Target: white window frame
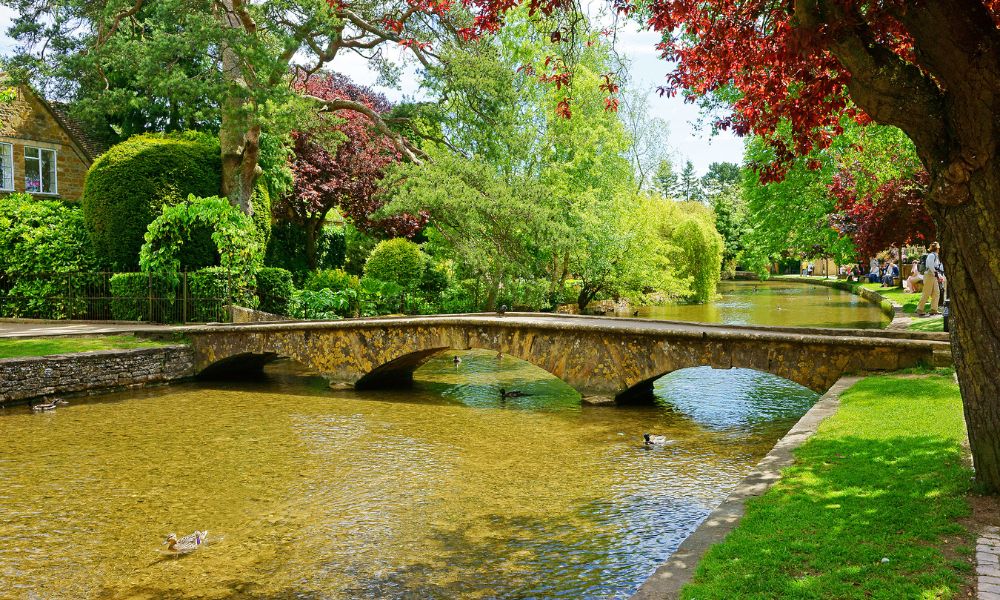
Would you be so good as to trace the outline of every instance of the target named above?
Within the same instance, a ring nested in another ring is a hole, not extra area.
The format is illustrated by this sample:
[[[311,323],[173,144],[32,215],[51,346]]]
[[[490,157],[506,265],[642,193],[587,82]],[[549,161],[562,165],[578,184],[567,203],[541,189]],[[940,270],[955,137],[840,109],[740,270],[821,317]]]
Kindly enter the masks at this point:
[[[30,146],[25,145],[24,150],[25,167],[24,171],[26,179],[27,167],[27,160],[38,160],[39,184],[40,191],[31,191],[27,189],[27,182],[25,182],[25,191],[28,193],[46,195],[58,195],[58,153],[56,149]],[[42,169],[42,152],[51,152],[52,156],[53,172],[52,191],[46,192],[41,190],[45,189],[44,182],[45,174]],[[37,155],[29,157],[28,150],[34,150]]]
[[[15,191],[14,182],[13,155],[13,144],[4,142],[0,142],[0,164],[0,181],[0,191],[7,192]],[[4,185],[6,182],[10,186]],[[6,172],[3,171],[6,167]]]

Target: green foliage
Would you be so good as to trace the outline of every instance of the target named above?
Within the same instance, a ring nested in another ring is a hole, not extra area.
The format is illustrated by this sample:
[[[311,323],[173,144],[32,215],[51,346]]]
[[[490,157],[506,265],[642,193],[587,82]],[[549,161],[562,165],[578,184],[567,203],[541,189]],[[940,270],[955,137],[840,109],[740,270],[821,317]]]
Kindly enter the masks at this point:
[[[211,135],[192,132],[171,134],[144,134],[135,136],[113,147],[97,159],[87,173],[82,201],[84,215],[98,260],[106,267],[112,269],[130,269],[138,266],[138,256],[147,227],[160,212],[163,206],[176,204],[191,194],[198,196],[211,196],[219,192],[221,163],[219,141]],[[205,258],[192,258],[192,264],[205,263]]]
[[[256,272],[256,288],[259,301],[259,310],[275,314],[283,315],[288,314],[289,303],[295,290],[292,275],[288,270],[274,267],[264,267]]]
[[[680,256],[678,262],[680,275],[691,277],[691,291],[689,299],[701,303],[708,302],[714,299],[719,279],[723,246],[722,238],[710,220],[705,218],[689,217],[679,221],[670,239],[679,250]]]
[[[307,239],[305,230],[293,222],[280,221],[273,226],[265,257],[265,265],[287,269],[292,272],[297,281],[304,279],[310,268],[305,250]],[[334,269],[344,266],[345,254],[345,227],[325,226],[316,237],[316,269]]]
[[[346,224],[343,230],[344,234],[344,257],[342,265],[345,270],[350,273],[360,277],[364,272],[364,268],[365,262],[379,240],[366,234],[350,224]]]
[[[346,290],[336,291],[327,288],[319,290],[301,290],[294,293],[289,304],[289,314],[293,317],[300,319],[309,319],[328,320],[337,319],[350,315],[353,306],[357,301],[357,294]]]
[[[177,282],[177,274],[181,268],[179,253],[193,226],[200,224],[212,227],[212,238],[219,252],[221,267],[230,274],[230,282],[235,290],[252,290],[254,286],[253,274],[262,264],[262,248],[252,220],[224,199],[216,196],[205,198],[190,196],[185,203],[165,207],[162,214],[150,223],[140,253],[140,265],[143,270],[163,274]]]
[[[312,291],[319,291],[323,289],[330,289],[334,291],[339,291],[349,289],[359,290],[359,278],[340,269],[327,269],[314,272],[307,279],[303,287],[304,289]]]
[[[253,210],[252,221],[259,240],[261,248],[266,248],[269,244],[272,233],[271,212],[271,198],[267,187],[263,182],[259,182],[257,185],[251,198],[251,205]]]
[[[241,279],[237,279],[232,272],[222,267],[210,267],[188,274],[187,278],[188,286],[188,300],[190,307],[188,313],[188,320],[199,322],[218,322],[227,320],[226,306],[230,304],[251,308],[257,308],[257,299],[252,288],[240,286]]]
[[[109,282],[112,299],[111,304],[112,315],[115,320],[134,321],[166,321],[173,320],[174,311],[168,309],[174,308],[177,292],[176,284],[171,280],[151,273],[120,273],[111,277]]]
[[[365,264],[364,271],[365,276],[385,282],[393,283],[408,291],[416,290],[421,280],[425,265],[425,257],[417,244],[403,238],[396,238],[380,242],[374,247]]]
[[[0,304],[3,316],[20,316],[50,318],[67,318],[79,313],[83,307],[73,300],[73,287],[84,284],[84,280],[66,275],[93,269],[95,260],[91,251],[82,213],[78,207],[53,200],[37,199],[27,194],[17,193],[0,198],[0,277],[14,281],[6,293],[0,292]]]

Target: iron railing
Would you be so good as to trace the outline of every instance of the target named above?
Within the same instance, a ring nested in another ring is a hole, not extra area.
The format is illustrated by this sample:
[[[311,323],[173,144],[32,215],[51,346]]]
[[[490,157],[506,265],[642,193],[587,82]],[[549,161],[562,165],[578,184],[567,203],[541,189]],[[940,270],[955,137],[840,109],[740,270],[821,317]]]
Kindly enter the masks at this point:
[[[208,322],[225,322],[231,320],[228,308],[239,295],[226,284],[224,293],[206,296],[193,293],[188,273],[162,274],[147,273],[133,274],[128,286],[118,285],[118,293],[113,293],[111,281],[117,272],[91,272],[24,274],[0,273],[0,317],[11,318],[103,320],[137,321],[167,323]]]

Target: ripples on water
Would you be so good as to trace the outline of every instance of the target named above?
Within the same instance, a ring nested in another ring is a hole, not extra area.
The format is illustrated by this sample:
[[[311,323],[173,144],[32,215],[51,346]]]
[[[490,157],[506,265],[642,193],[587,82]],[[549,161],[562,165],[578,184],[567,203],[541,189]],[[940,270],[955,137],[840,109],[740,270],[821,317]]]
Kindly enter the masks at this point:
[[[747,370],[690,369],[656,382],[656,407],[581,407],[578,395],[558,380],[521,361],[470,351],[457,368],[444,353],[419,371],[416,390],[360,393],[328,390],[322,380],[297,377],[289,369],[273,371],[271,381],[239,384],[200,383],[79,400],[52,413],[32,414],[22,407],[0,413],[0,591],[13,598],[625,598],[666,558],[817,397],[814,393],[781,379]],[[184,535],[198,528],[225,539],[182,558],[163,557],[159,544],[170,530]],[[643,431],[666,435],[674,444],[649,450],[640,443]],[[525,397],[500,401],[499,387],[531,393]]]

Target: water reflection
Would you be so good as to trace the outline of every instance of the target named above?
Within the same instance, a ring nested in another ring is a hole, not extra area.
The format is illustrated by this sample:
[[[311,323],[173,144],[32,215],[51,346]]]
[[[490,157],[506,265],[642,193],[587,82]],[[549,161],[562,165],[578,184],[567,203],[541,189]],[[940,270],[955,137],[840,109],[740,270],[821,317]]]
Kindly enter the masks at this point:
[[[664,560],[807,407],[806,397],[775,378],[736,371],[688,370],[657,384],[660,406],[607,408],[581,407],[578,395],[559,380],[523,362],[471,351],[457,368],[447,352],[418,370],[416,390],[360,393],[328,389],[321,380],[277,368],[269,381],[190,384],[94,397],[42,416],[14,408],[0,415],[0,540],[0,595],[14,598],[395,598],[626,597]],[[167,531],[187,532],[203,528],[225,540],[178,560],[163,560],[159,545]],[[667,436],[673,444],[652,450],[641,445],[641,434],[647,430]],[[500,402],[499,387],[526,391],[532,395]]]
[[[659,306],[640,307],[638,317],[645,318],[747,325],[798,326],[845,328],[878,328],[886,326],[889,320],[876,305],[851,293],[822,286],[778,281],[758,282],[720,282],[718,300],[704,304],[674,304]]]

